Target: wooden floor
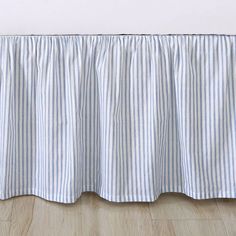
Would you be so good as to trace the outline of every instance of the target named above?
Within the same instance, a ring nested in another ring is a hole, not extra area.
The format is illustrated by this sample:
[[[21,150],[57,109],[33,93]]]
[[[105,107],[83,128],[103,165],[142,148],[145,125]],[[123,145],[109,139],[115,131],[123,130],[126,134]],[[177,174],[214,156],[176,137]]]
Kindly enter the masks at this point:
[[[92,235],[111,236],[116,235],[121,236],[156,235],[173,236],[171,235],[190,236],[211,236],[236,235],[236,200],[223,199],[213,200],[194,200],[182,194],[162,194],[156,202],[152,203],[112,203],[101,198],[93,193],[84,193],[75,204],[62,204],[51,202],[32,196],[28,196],[18,197],[3,201],[0,201],[0,236],[11,235],[24,235],[57,236],[64,235],[68,236],[73,235]]]

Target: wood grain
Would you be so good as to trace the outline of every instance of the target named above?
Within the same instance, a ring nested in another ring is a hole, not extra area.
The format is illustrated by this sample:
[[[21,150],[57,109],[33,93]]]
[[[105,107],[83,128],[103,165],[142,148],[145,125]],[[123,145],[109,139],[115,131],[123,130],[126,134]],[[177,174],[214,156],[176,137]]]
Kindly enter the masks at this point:
[[[41,236],[62,236],[66,235],[85,236],[114,236],[118,235],[141,236],[145,235],[170,236],[199,236],[197,235],[206,236],[232,236],[236,235],[236,200],[231,199],[194,200],[182,194],[164,194],[160,196],[158,200],[152,203],[113,203],[103,199],[94,193],[85,193],[79,198],[75,204],[64,204],[47,201],[35,196],[25,196],[13,198],[8,200],[0,201],[0,236],[32,236],[36,235]]]
[[[152,219],[220,219],[220,213],[215,200],[195,200],[182,194],[163,194],[153,203],[149,203]]]
[[[10,224],[12,224],[8,221],[3,221],[5,222],[0,222],[0,235],[3,236],[8,236],[10,231]]]
[[[0,201],[0,221],[7,221],[11,220],[12,207],[13,203],[13,199],[10,199],[6,200]]]
[[[35,198],[31,196],[21,196],[23,197],[18,197],[14,198],[12,210],[11,224],[10,231],[10,235],[13,236],[22,235],[26,235],[28,231],[32,221],[33,217],[33,211]]]

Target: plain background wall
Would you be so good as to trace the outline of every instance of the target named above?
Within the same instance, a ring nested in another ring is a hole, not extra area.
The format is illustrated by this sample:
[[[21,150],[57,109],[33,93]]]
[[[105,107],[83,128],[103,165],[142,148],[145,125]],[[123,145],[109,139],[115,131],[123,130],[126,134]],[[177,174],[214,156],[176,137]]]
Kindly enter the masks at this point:
[[[199,34],[236,34],[236,0],[139,0],[0,0],[0,34],[82,34],[139,34],[143,33],[150,34],[190,34],[194,33]]]

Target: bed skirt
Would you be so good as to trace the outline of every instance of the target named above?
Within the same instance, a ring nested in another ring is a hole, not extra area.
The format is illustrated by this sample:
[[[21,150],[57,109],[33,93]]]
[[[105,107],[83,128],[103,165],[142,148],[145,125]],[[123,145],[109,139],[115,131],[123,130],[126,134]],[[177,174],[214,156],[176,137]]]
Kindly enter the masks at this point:
[[[196,199],[219,198],[236,198],[236,36],[224,35],[33,35],[31,36],[0,36],[0,199],[6,199],[14,196],[31,194],[53,201],[67,203],[75,202],[84,191],[93,191],[105,199],[116,202],[141,201],[154,201],[163,192],[180,192]]]

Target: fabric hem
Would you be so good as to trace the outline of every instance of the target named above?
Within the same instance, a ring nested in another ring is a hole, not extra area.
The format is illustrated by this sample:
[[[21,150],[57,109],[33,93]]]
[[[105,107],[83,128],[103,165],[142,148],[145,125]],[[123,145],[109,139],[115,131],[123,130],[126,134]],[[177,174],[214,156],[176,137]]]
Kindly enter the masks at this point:
[[[92,190],[86,190],[72,196],[72,195],[67,196],[63,195],[51,194],[43,193],[34,189],[28,189],[24,191],[21,189],[11,194],[6,194],[0,193],[0,200],[6,200],[14,197],[31,195],[42,198],[42,199],[54,202],[70,204],[74,203],[80,198],[83,193],[87,192],[91,192],[95,193],[100,197],[108,201],[113,202],[119,203],[126,202],[153,202],[157,200],[161,194],[166,193],[181,193],[196,200],[200,200],[216,198],[236,198],[236,194],[235,193],[227,192],[219,192],[215,193],[211,192],[194,192],[180,191],[176,191],[168,190],[170,191],[161,192],[157,194],[152,196],[136,195],[113,195],[103,192],[103,190],[98,191]]]

